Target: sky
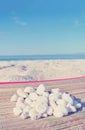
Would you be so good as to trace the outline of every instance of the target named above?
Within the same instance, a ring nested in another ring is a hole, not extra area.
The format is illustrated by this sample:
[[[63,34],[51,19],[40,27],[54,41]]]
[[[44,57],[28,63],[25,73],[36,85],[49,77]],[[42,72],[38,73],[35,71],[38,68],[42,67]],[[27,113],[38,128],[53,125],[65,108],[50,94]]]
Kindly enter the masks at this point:
[[[85,53],[85,0],[0,0],[0,55],[25,55],[46,54],[64,54],[81,53]]]

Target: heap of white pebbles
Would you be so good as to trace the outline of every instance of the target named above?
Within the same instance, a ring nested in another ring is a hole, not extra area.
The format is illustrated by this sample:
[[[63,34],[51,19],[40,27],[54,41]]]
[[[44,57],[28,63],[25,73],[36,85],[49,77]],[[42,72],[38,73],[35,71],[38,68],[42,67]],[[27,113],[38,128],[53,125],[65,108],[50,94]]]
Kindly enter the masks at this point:
[[[56,117],[62,117],[68,115],[69,113],[73,113],[78,111],[78,110],[82,108],[82,104],[80,100],[79,100],[73,96],[66,92],[60,91],[60,89],[58,88],[53,89],[49,91],[47,89],[43,84],[40,84],[37,88],[33,87],[27,87],[23,89],[20,88],[18,89],[16,94],[15,94],[11,97],[11,101],[16,102],[16,105],[14,109],[13,107],[13,111],[14,115],[19,116],[24,119],[28,118],[32,118],[30,119],[34,120],[42,118],[46,118],[45,117],[54,115]]]

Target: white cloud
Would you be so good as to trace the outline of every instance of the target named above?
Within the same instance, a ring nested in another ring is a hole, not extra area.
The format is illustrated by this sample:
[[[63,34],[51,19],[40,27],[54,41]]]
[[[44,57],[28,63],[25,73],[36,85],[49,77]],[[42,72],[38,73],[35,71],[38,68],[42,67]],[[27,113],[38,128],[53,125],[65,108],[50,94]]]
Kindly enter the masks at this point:
[[[27,26],[28,25],[27,22],[22,21],[24,22],[20,21],[18,21],[18,23],[22,26]]]
[[[15,16],[11,18],[16,21],[17,19],[18,21],[19,17]]]
[[[13,21],[19,25],[22,26],[27,26],[29,24],[27,22],[20,20],[20,18],[16,16],[15,16],[11,18],[13,19]]]
[[[81,26],[85,26],[85,21],[81,19],[82,20],[76,20],[74,21],[74,25],[77,27]]]
[[[79,20],[75,20],[74,22],[75,26],[79,26],[81,24]]]
[[[74,19],[74,25],[78,27],[81,26],[85,26],[85,12],[84,10],[81,14],[80,12],[80,15]]]

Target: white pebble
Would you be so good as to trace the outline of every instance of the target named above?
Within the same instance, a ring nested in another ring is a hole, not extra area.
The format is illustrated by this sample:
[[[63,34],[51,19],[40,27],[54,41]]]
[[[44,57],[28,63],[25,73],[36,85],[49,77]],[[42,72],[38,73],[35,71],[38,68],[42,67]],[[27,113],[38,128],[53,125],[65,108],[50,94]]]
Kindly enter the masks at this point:
[[[31,108],[30,106],[26,106],[23,110],[24,113],[30,113],[28,112],[32,109]]]
[[[25,92],[29,94],[32,92],[35,92],[35,88],[33,87],[27,87],[24,89],[24,93]]]
[[[54,109],[55,110],[57,106],[57,105],[54,101],[50,101],[49,103],[53,110]]]
[[[82,107],[82,104],[81,103],[77,103],[75,107],[78,109]]]
[[[43,103],[43,104],[39,102],[39,104],[37,101],[36,107],[35,107],[37,112],[41,114],[45,113],[47,111],[48,107],[46,103]]]
[[[49,101],[57,101],[58,99],[58,95],[57,94],[53,94],[53,93],[49,95]]]
[[[76,108],[74,106],[70,106],[72,112],[76,112]]]
[[[54,116],[58,118],[59,117],[63,117],[64,115],[61,111],[57,109],[57,111],[56,109],[53,113]]]
[[[20,97],[25,98],[29,97],[28,96],[28,94],[24,92],[22,92],[20,96]]]
[[[66,115],[64,116],[68,115],[68,110],[66,106],[64,106],[58,105],[58,109],[64,114],[62,115]]]
[[[28,97],[24,100],[25,104],[29,104],[29,100],[30,102],[32,101],[28,98],[30,97]]]
[[[60,91],[60,89],[59,88],[55,88],[50,91],[53,93],[59,93]]]
[[[68,103],[73,104],[73,100],[70,95],[71,94],[63,93],[62,95],[62,99],[66,101]]]
[[[76,100],[74,100],[73,104],[77,109],[82,108],[82,104],[80,103]]]
[[[36,120],[40,118],[41,116],[41,115],[37,113],[35,109],[31,109],[29,112],[29,115],[32,120]]]
[[[27,113],[23,112],[20,117],[23,119],[25,119],[29,118],[29,113],[25,112]]]
[[[48,98],[49,97],[49,93],[47,92],[43,92],[42,95],[43,96]]]
[[[24,98],[22,97],[18,97],[17,102],[22,102],[23,103],[24,102]]]
[[[31,99],[33,101],[37,100],[38,96],[37,93],[33,92],[31,94],[30,92],[29,99]]]
[[[44,118],[46,118],[48,116],[47,113],[43,113],[42,116]]]
[[[47,111],[47,115],[50,116],[53,114],[53,110],[51,106],[49,106]]]
[[[37,102],[46,103],[48,103],[48,98],[43,96],[39,96],[39,99],[38,97]]]
[[[24,92],[23,91],[22,96],[23,98],[27,98],[28,96],[28,94]]]
[[[14,94],[11,98],[10,101],[12,102],[16,102],[18,98],[18,95]]]
[[[32,101],[34,102],[31,102],[30,106],[31,108],[35,108],[36,106],[36,101]]]
[[[21,96],[22,98],[23,90],[24,89],[19,88],[17,91],[18,96]]]
[[[66,106],[66,104],[65,100],[62,99],[58,99],[56,103],[59,105],[64,106]]]
[[[19,116],[22,112],[22,110],[18,107],[14,108],[13,111],[14,115]]]
[[[24,109],[26,105],[25,104],[21,102],[17,102],[16,105],[16,107],[19,107],[20,109]]]
[[[44,91],[45,92],[46,91],[46,87],[42,84],[41,83],[38,87],[36,92],[38,93],[36,94],[42,95]]]
[[[76,110],[75,106],[74,106],[70,104],[67,105],[68,112],[76,112]]]
[[[31,107],[33,107],[32,103],[33,105],[33,102],[29,99],[27,99],[26,102],[26,104],[30,106]]]

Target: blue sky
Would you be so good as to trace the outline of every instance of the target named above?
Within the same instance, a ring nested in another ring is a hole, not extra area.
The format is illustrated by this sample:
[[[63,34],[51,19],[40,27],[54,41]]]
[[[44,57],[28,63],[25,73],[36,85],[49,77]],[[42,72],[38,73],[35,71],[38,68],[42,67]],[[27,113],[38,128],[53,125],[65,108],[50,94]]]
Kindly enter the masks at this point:
[[[0,55],[23,55],[42,54],[46,54],[75,53],[85,53],[85,0],[0,0]]]

